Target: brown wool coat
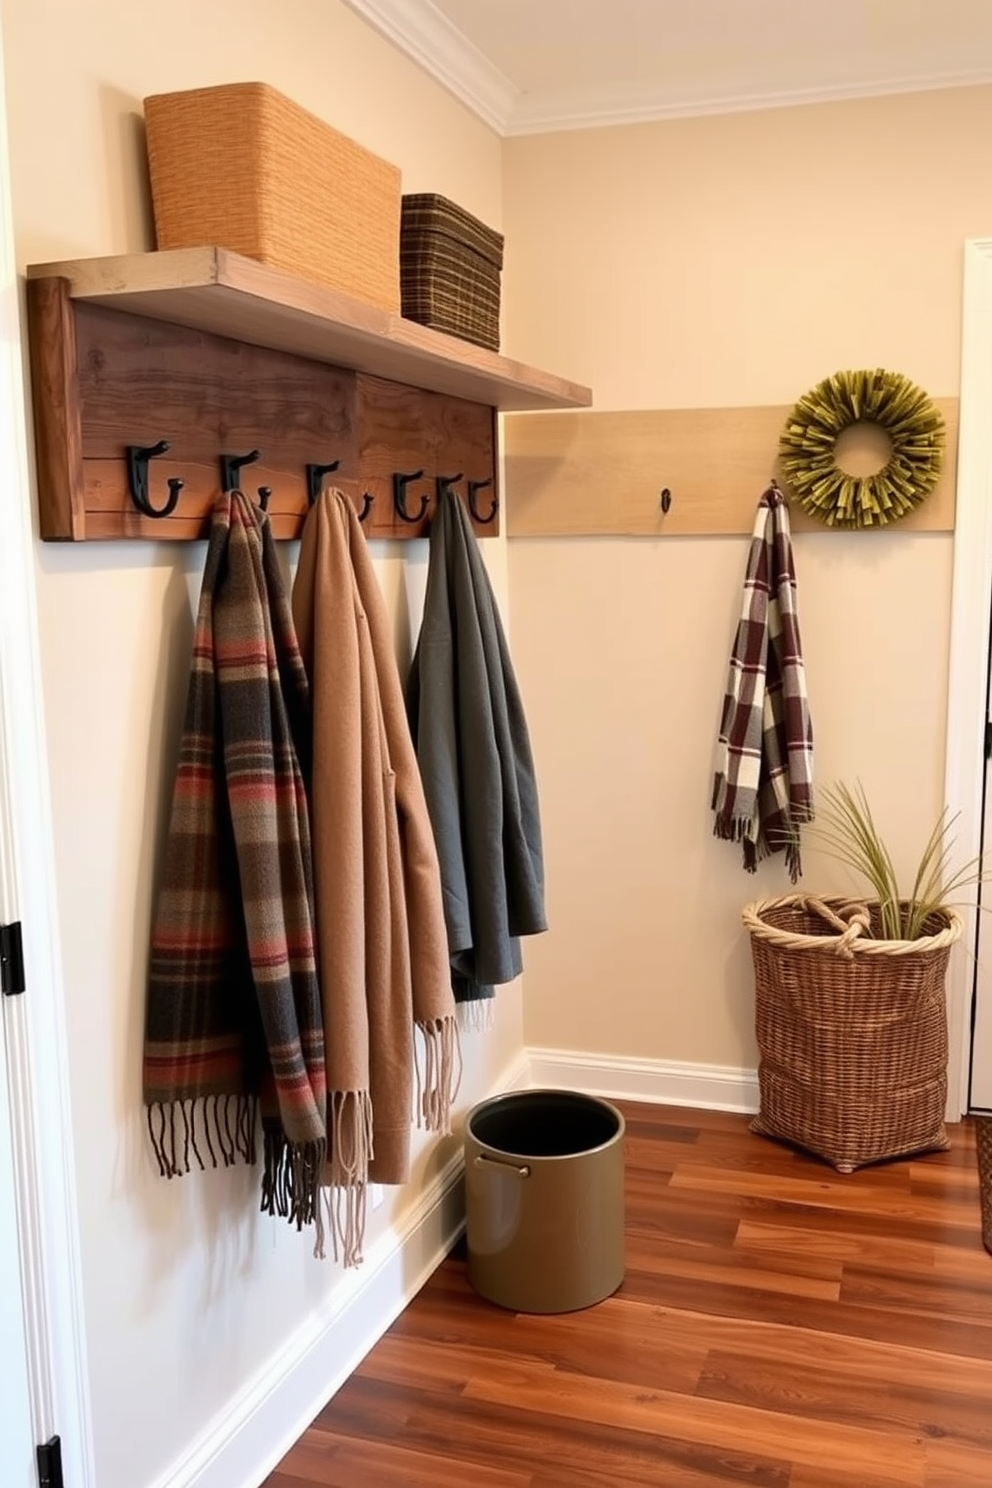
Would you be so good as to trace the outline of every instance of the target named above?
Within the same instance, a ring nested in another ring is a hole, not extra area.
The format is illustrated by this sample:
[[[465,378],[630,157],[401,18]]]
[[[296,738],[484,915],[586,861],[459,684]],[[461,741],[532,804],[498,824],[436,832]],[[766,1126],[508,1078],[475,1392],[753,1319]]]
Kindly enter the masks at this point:
[[[430,1130],[448,1130],[458,1048],[438,862],[418,767],[409,732],[388,617],[356,514],[346,496],[329,489],[317,501],[306,518],[293,597],[293,613],[311,689],[313,712],[313,767],[311,807],[319,973],[324,1022],[330,1136],[325,1183],[341,1186],[404,1182],[408,1174],[414,1071],[414,1025],[423,1035],[425,1057],[418,1116]]]

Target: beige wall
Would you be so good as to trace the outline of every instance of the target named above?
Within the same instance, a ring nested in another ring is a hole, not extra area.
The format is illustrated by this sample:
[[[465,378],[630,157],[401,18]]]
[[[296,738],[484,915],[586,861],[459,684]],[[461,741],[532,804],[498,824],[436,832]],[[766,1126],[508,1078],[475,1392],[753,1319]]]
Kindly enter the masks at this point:
[[[792,404],[809,386],[842,367],[880,366],[902,371],[936,397],[958,393],[963,240],[992,232],[988,178],[992,88],[974,89],[517,139],[504,144],[505,315],[516,354],[591,384],[599,409]],[[528,705],[544,807],[551,932],[528,948],[524,1031],[527,1045],[736,1067],[754,1067],[751,972],[738,909],[748,899],[791,889],[778,863],[746,877],[734,846],[713,840],[709,804],[713,749],[738,608],[746,539],[513,539],[509,551],[515,656]],[[941,805],[952,540],[895,531],[860,534],[816,533],[796,539],[800,612],[815,733],[818,781],[862,778],[901,863],[916,853]],[[808,852],[805,888],[846,886],[841,869]]]
[[[507,233],[505,345],[514,356],[593,385],[599,408],[787,402],[837,367],[878,364],[904,371],[937,396],[958,391],[961,240],[992,231],[986,182],[992,89],[500,142],[334,0],[2,0],[19,262],[150,248],[150,216],[141,150],[141,98],[149,92],[243,78],[263,78],[402,167],[404,190],[440,189]],[[150,1488],[310,1316],[340,1293],[340,1275],[283,1226],[256,1217],[255,1179],[239,1171],[163,1184],[151,1170],[140,1116],[139,1059],[150,892],[178,727],[202,545],[38,546],[38,585],[99,1488]],[[734,1065],[753,1063],[749,974],[737,913],[745,897],[788,888],[776,867],[745,879],[733,849],[710,838],[710,763],[746,544],[714,539],[515,541],[509,554],[515,652],[540,770],[552,932],[527,944],[527,1042],[612,1054]],[[892,534],[806,536],[797,542],[801,606],[821,779],[861,774],[904,855],[940,804],[951,547],[949,538]],[[520,994],[502,997],[496,1037],[469,1045],[462,1109],[494,1085],[521,1046]],[[376,552],[404,660],[423,589],[424,549]],[[433,1149],[418,1147],[417,1180],[376,1217],[372,1236],[418,1194]],[[485,548],[502,594],[507,556],[501,542]],[[830,886],[836,871],[815,862],[807,883]]]
[[[308,1239],[257,1215],[257,1173],[211,1173],[165,1184],[152,1168],[140,1103],[140,1054],[150,900],[186,683],[191,624],[204,547],[120,543],[37,547],[38,589],[83,1255],[83,1281],[99,1488],[150,1488],[275,1357],[296,1329],[348,1292],[335,1263],[313,1261]],[[140,102],[149,93],[230,80],[264,79],[402,168],[404,190],[440,190],[499,227],[501,212],[500,148],[496,137],[334,0],[2,0],[18,263],[152,248]],[[491,1039],[467,1038],[461,1110],[489,1092],[517,1057],[521,1044],[520,991],[514,987],[500,997],[498,1027]],[[405,662],[423,594],[426,545],[408,543],[401,551],[377,544],[377,563]],[[417,1142],[414,1180],[371,1218],[369,1244],[421,1194],[428,1171],[454,1144]],[[505,588],[504,543],[487,544],[499,588]]]

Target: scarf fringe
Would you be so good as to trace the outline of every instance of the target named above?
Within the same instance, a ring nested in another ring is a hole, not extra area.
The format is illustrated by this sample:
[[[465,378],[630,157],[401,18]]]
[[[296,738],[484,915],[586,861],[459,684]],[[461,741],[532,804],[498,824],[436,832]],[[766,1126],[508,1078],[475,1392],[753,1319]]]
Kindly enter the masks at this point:
[[[368,1091],[328,1092],[329,1153],[323,1188],[324,1207],[335,1261],[342,1259],[346,1269],[362,1263],[367,1209],[368,1172],[373,1153],[373,1126],[371,1097]]]
[[[734,842],[739,842],[752,840],[756,824],[753,817],[718,817],[714,820],[713,835],[722,840]]]
[[[461,1084],[463,1065],[458,1025],[454,1015],[428,1021],[417,1021],[415,1026],[423,1038],[423,1066],[419,1054],[419,1047],[415,1045],[416,1097],[417,1125],[429,1131],[447,1135],[451,1133],[451,1110]]]
[[[795,841],[790,843],[785,850],[785,864],[790,876],[790,880],[794,885],[798,882],[802,875],[801,853],[799,843]]]
[[[213,1168],[233,1166],[240,1161],[252,1166],[257,1160],[256,1134],[258,1107],[257,1097],[240,1094],[221,1094],[205,1097],[179,1099],[169,1102],[156,1101],[146,1105],[146,1117],[150,1141],[158,1163],[161,1176],[171,1178],[191,1172],[191,1154],[202,1171],[208,1166],[199,1147],[205,1146],[209,1163]]]
[[[743,866],[748,873],[755,873],[759,862],[778,852],[783,852],[785,865],[793,884],[802,877],[800,827],[816,819],[812,804],[799,802],[790,804],[788,827],[769,825],[763,833],[756,817],[734,817],[718,816],[714,819],[713,835],[719,839],[741,843],[743,847]],[[714,789],[714,806],[719,786],[719,780]]]
[[[793,884],[797,883],[802,875],[801,846],[798,827],[788,833],[776,832],[761,836],[756,844],[745,838],[743,846],[743,864],[746,871],[753,873],[757,871],[757,866],[760,861],[778,852],[782,852],[784,856],[784,863]]]
[[[264,1123],[264,1157],[260,1211],[287,1219],[299,1230],[312,1223],[315,1228],[314,1254],[320,1259],[325,1255],[324,1225],[319,1200],[320,1178],[326,1156],[325,1141],[289,1142],[280,1125]]]

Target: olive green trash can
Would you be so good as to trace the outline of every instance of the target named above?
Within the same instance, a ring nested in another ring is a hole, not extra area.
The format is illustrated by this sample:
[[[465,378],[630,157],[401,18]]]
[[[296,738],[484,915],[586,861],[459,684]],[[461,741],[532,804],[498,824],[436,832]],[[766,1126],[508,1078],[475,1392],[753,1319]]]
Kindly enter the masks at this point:
[[[624,1277],[624,1119],[620,1112],[606,1100],[561,1090],[527,1090],[489,1099],[470,1110],[465,1125],[466,1223],[469,1280],[481,1296],[508,1309],[532,1313],[557,1313],[582,1309],[602,1300],[618,1289]]]

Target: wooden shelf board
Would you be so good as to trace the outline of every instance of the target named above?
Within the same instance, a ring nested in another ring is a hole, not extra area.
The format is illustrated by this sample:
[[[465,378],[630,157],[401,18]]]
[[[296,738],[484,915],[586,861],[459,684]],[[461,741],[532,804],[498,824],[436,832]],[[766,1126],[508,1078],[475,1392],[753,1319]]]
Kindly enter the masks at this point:
[[[757,502],[772,476],[777,475],[788,497],[788,488],[777,468],[778,439],[791,409],[787,406],[757,406],[740,408],[533,413],[504,420],[506,527],[509,537],[622,535],[654,537],[748,535],[752,530]],[[946,424],[946,452],[940,480],[928,499],[911,514],[876,531],[950,531],[954,530],[958,409],[956,398],[934,398]],[[831,530],[794,503],[791,512],[793,532]],[[667,487],[672,501],[668,514],[661,509],[660,494]]]
[[[72,298],[364,372],[509,411],[589,407],[593,398],[589,389],[415,323],[337,291],[297,279],[225,249],[208,247],[31,265],[28,278],[62,277],[68,281]]]

